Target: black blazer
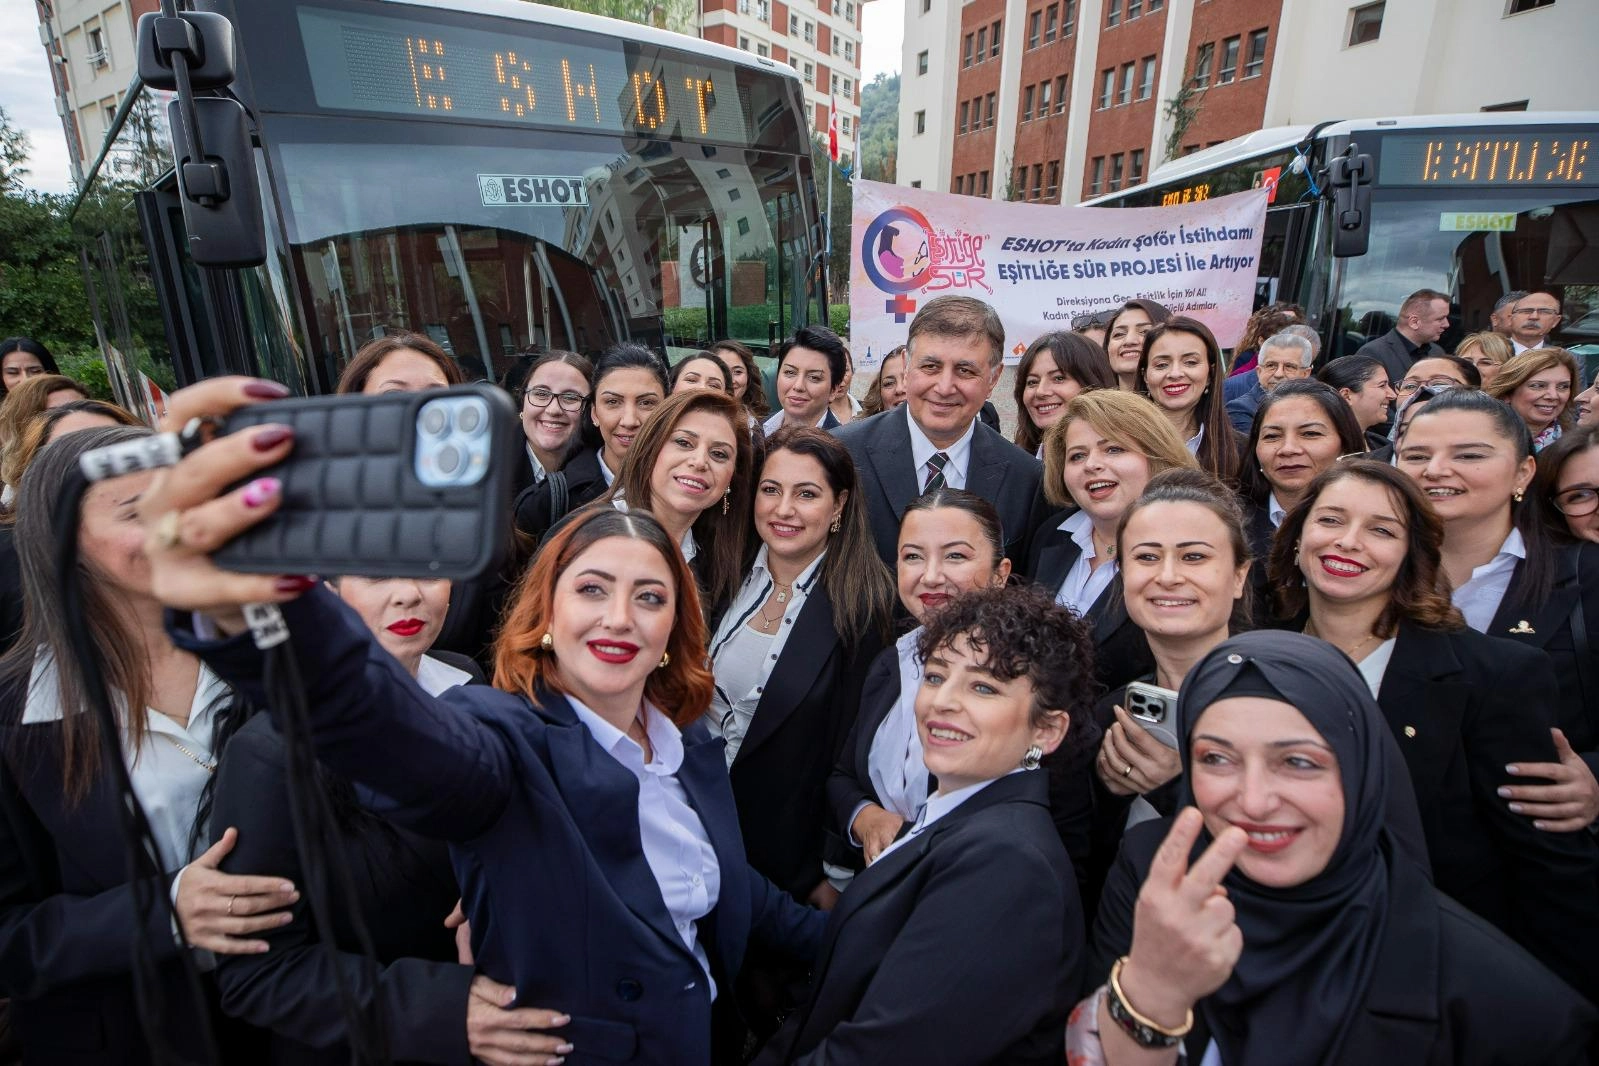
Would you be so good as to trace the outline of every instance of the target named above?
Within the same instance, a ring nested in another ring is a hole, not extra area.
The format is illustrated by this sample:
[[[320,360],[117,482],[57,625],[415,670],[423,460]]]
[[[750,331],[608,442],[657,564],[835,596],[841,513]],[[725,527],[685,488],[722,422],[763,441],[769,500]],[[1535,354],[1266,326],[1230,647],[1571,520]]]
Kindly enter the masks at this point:
[[[1413,1066],[1504,1066],[1512,1064],[1575,1066],[1589,1062],[1599,1018],[1586,1001],[1496,928],[1431,886],[1421,868],[1408,860],[1394,861],[1384,939],[1359,1023],[1348,1029],[1337,1062],[1351,1066],[1386,1064]],[[1096,919],[1085,992],[1104,984],[1113,961],[1130,949],[1133,910],[1141,883],[1133,870],[1144,867],[1170,827],[1170,819],[1159,819],[1129,829],[1122,854],[1106,885],[1104,902]],[[1189,1063],[1200,1063],[1212,1035],[1197,1008],[1194,1028],[1184,1041]],[[1101,1025],[1115,1024],[1101,1014]]]
[[[561,468],[567,484],[568,498],[566,513],[570,513],[605,494],[608,488],[601,468],[598,451],[591,448],[582,448]],[[513,511],[516,530],[535,544],[540,540],[560,516],[552,516],[553,503],[550,482],[547,477],[544,482],[526,488],[515,500]]]
[[[861,850],[850,842],[850,824],[853,813],[864,802],[882,805],[869,776],[870,749],[879,727],[900,697],[901,687],[897,646],[890,644],[872,661],[860,689],[859,708],[826,785],[826,800],[831,812],[829,823],[829,861],[858,869],[863,865]],[[1092,798],[1081,786],[1083,765],[1091,772],[1094,751],[1090,723],[1073,722],[1064,743],[1040,763],[1049,782],[1047,797],[1050,814],[1058,836],[1069,855],[1082,888],[1086,889],[1087,863],[1091,845]],[[929,775],[929,794],[936,788],[936,781]]]
[[[322,587],[281,606],[307,687],[320,761],[365,788],[371,810],[419,834],[449,842],[478,971],[517,989],[519,1002],[569,1013],[573,1021],[561,1031],[577,1048],[568,1063],[627,1062],[664,1066],[703,1066],[710,1054],[711,1002],[702,969],[678,934],[641,847],[637,779],[601,748],[564,697],[546,689],[534,700],[481,686],[460,686],[431,698],[384,652],[354,614]],[[683,761],[676,776],[720,860],[720,901],[698,924],[720,991],[728,995],[751,940],[800,959],[814,958],[826,920],[820,912],[801,907],[747,867],[721,742],[696,723],[683,730]],[[201,654],[217,673],[261,701],[263,662],[247,633],[225,641],[201,641],[172,617],[174,641]]]
[[[1553,664],[1560,692],[1555,724],[1562,728],[1573,749],[1582,754],[1590,769],[1599,777],[1599,548],[1589,543],[1559,546],[1553,586],[1544,596],[1537,596],[1525,583],[1525,562],[1519,563],[1487,633],[1544,650]]]
[[[459,897],[447,847],[359,811],[351,824],[334,828],[332,849],[348,866],[379,966],[366,966],[346,907],[336,907],[334,950],[328,950],[313,925],[305,896],[293,907],[291,924],[256,935],[271,945],[266,955],[218,955],[216,975],[225,1012],[266,1030],[273,1066],[338,1066],[350,1060],[345,1019],[338,998],[335,969],[342,970],[361,1003],[380,1001],[390,1049],[401,1062],[470,1063],[465,1022],[472,967],[457,965],[454,937],[442,924]],[[211,824],[215,835],[230,826],[238,828],[238,842],[221,866],[226,873],[279,876],[302,885],[306,875],[289,816],[284,743],[267,715],[258,714],[229,740],[218,770]]]
[[[1424,628],[1408,621],[1400,623],[1393,653],[1380,685],[1378,702],[1406,761],[1419,808],[1435,882],[1441,891],[1498,927],[1581,992],[1599,1000],[1599,847],[1588,833],[1550,833],[1535,829],[1530,818],[1511,812],[1495,790],[1511,780],[1504,770],[1506,762],[1557,761],[1549,729],[1554,725],[1555,683],[1548,655],[1467,629],[1451,631]]]
[[[1421,347],[1412,355],[1408,345],[1395,328],[1361,346],[1354,354],[1374,358],[1383,364],[1395,389],[1414,363],[1420,359],[1444,353],[1438,345],[1430,343]]]
[[[749,727],[729,772],[749,865],[802,902],[823,878],[821,862],[839,860],[835,845],[828,845],[830,817],[826,794],[826,784],[858,707],[865,675],[880,647],[875,639],[846,648],[834,627],[833,605],[823,582],[816,580],[794,621],[794,628],[768,678]]]
[[[876,547],[887,566],[895,567],[899,522],[907,506],[922,493],[920,472],[914,468],[908,420],[908,405],[839,427],[835,435],[849,450],[858,469]],[[991,502],[998,512],[1006,540],[1005,553],[1017,569],[1027,558],[1027,539],[1046,509],[1039,491],[1042,471],[1040,462],[979,421],[971,443],[966,488]]]
[[[167,909],[158,905],[149,916],[141,916],[127,874],[116,792],[103,774],[75,806],[66,802],[60,773],[62,740],[60,723],[20,724],[26,689],[25,680],[0,697],[0,952],[0,994],[11,997],[11,1020],[26,1066],[139,1066],[150,1062],[131,976],[131,937],[141,935],[153,950],[166,1015],[154,1024],[187,1061],[205,1061],[196,1022],[199,1010],[210,1012],[224,1062],[261,1062],[258,1044],[242,1026],[227,1023],[214,1008],[215,986],[202,974],[204,1004],[192,999]],[[169,894],[173,871],[148,888],[154,893]]]
[[[1091,628],[1095,647],[1095,674],[1103,690],[1114,689],[1152,671],[1154,661],[1144,634],[1128,615],[1122,593],[1120,573],[1082,617]],[[1073,512],[1064,510],[1051,515],[1035,528],[1032,538],[1032,553],[1027,571],[1037,583],[1053,593],[1057,592],[1082,552],[1070,533],[1058,527]]]
[[[831,915],[807,1005],[795,1013],[755,1061],[760,1066],[784,1063],[837,1066],[898,1063],[1003,1064],[1015,1066],[1062,1063],[1064,1024],[1083,970],[1084,940],[1074,874],[1046,813],[1046,784],[1042,773],[1014,773],[995,781],[857,876]]]

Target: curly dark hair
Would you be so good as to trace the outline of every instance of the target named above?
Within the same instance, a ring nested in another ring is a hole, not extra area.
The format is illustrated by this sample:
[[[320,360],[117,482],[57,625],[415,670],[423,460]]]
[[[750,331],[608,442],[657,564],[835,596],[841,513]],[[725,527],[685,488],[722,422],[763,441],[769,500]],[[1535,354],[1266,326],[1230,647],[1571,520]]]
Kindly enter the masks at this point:
[[[1064,712],[1071,723],[1087,725],[1099,691],[1095,677],[1092,635],[1087,625],[1071,611],[1055,602],[1053,593],[1037,585],[979,589],[959,595],[930,616],[918,641],[917,654],[923,660],[961,636],[984,656],[984,668],[1003,682],[1025,677],[1034,688],[1030,724],[1040,726],[1053,714]],[[1065,746],[1079,746],[1078,739],[1091,729],[1070,729]]]

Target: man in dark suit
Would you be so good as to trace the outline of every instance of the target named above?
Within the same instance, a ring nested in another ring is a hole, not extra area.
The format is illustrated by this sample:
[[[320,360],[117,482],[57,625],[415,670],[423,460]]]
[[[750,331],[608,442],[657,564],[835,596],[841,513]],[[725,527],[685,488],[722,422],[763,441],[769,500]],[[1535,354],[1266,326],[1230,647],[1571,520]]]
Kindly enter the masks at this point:
[[[829,407],[834,391],[846,374],[847,353],[839,336],[826,326],[807,325],[801,327],[777,348],[776,395],[782,408],[764,422],[763,431],[768,437],[786,425],[812,426],[830,431],[841,424]]]
[[[1256,412],[1268,393],[1283,381],[1305,378],[1309,376],[1316,354],[1314,346],[1305,338],[1285,331],[1263,340],[1259,349],[1254,388],[1240,396],[1227,402],[1226,411],[1230,423],[1235,430],[1246,435],[1250,433]]]
[[[994,504],[1001,519],[1008,557],[1016,564],[1027,558],[1027,540],[1047,512],[1040,493],[1041,464],[978,419],[979,413],[1001,372],[1005,333],[997,315],[986,303],[966,296],[941,296],[927,303],[911,322],[907,344],[907,401],[902,407],[844,427],[836,434],[850,451],[859,470],[876,546],[887,565],[894,566],[899,521],[907,504],[930,489],[947,486],[969,490]]]
[[[1449,326],[1450,301],[1446,294],[1430,289],[1423,289],[1410,294],[1401,304],[1397,324],[1393,329],[1363,345],[1356,353],[1377,359],[1387,369],[1391,383],[1401,381],[1417,359],[1445,353],[1436,343]]]

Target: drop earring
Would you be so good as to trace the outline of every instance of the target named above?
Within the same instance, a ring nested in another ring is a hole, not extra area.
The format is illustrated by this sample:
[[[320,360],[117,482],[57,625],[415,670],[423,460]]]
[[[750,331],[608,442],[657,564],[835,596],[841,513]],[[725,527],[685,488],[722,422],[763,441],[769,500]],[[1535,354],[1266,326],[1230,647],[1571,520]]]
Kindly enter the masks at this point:
[[[550,652],[553,648],[553,636],[551,632],[546,632],[541,639],[539,647],[546,652]]]
[[[1036,744],[1029,747],[1021,761],[1021,768],[1025,770],[1035,770],[1039,767],[1043,753],[1042,749]]]
[[[722,504],[722,514],[727,515],[730,510],[730,489],[724,491],[724,496]]]
[[[841,515],[835,515],[829,528],[829,533],[836,534],[841,530]]]
[[[1524,497],[1523,491],[1518,489],[1513,492],[1512,497],[1512,501],[1515,503],[1519,503],[1523,501]]]

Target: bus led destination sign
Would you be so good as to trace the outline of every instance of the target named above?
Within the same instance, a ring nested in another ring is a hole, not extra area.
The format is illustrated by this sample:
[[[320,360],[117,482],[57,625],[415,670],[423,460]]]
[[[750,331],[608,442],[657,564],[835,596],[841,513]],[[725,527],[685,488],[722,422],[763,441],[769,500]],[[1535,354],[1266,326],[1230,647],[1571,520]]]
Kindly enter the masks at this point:
[[[328,109],[446,117],[603,132],[743,141],[750,135],[731,68],[648,55],[617,42],[579,43],[537,36],[538,28],[522,25],[512,34],[398,18],[305,7],[297,12],[317,105]]]
[[[1464,133],[1460,134],[1392,135],[1383,137],[1378,179],[1383,185],[1473,187],[1553,187],[1599,183],[1589,172],[1591,141],[1584,137],[1513,134],[1498,136]]]

